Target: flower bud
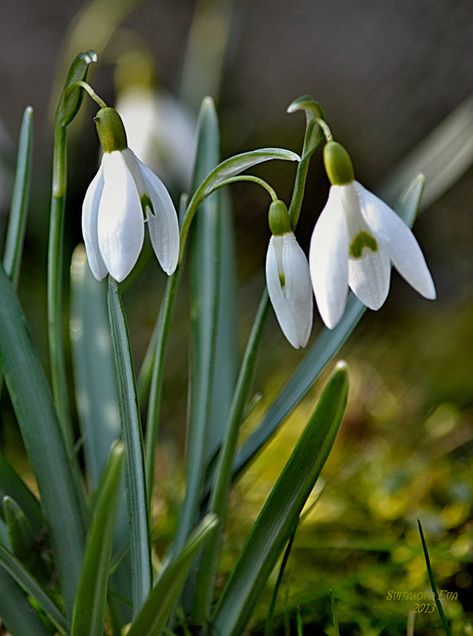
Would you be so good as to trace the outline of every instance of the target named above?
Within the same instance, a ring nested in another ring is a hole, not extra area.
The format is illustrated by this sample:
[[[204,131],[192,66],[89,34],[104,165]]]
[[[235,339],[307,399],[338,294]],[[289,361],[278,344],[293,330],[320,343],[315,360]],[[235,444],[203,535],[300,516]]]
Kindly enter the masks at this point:
[[[284,202],[280,200],[277,200],[272,202],[269,209],[268,218],[269,225],[272,235],[277,236],[292,232],[292,229],[287,207]]]
[[[340,144],[331,140],[324,146],[324,164],[329,179],[332,185],[346,185],[352,183],[354,180],[354,171],[351,159],[345,148]]]
[[[104,152],[109,152],[124,150],[127,146],[127,142],[126,133],[120,116],[114,108],[107,107],[99,110],[94,118],[100,142]]]

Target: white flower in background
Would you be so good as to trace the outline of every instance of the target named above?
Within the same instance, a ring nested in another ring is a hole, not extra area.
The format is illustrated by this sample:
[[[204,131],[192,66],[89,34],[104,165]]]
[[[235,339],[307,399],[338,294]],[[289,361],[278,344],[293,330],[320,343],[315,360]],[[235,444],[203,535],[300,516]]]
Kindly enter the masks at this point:
[[[345,308],[349,286],[361,302],[371,309],[376,310],[382,306],[389,292],[391,268],[391,263],[411,286],[424,297],[433,300],[436,296],[434,284],[420,247],[410,229],[391,208],[355,180],[350,157],[344,148],[336,142],[329,142],[324,148],[324,160],[328,176],[332,184],[327,203],[317,222],[312,235],[309,258],[312,283],[319,311],[324,322],[330,328],[334,328],[342,316]]]
[[[119,114],[112,108],[102,108],[96,115],[97,130],[104,152],[99,170],[90,185],[84,198],[82,218],[82,229],[89,265],[96,279],[102,280],[108,273],[119,282],[126,278],[136,263],[143,245],[145,224],[148,228],[152,245],[161,267],[169,276],[176,269],[179,252],[179,229],[176,211],[168,191],[160,180],[127,146],[126,136]]]
[[[127,131],[127,137],[130,145],[141,159],[173,183],[186,190],[190,187],[194,163],[196,143],[196,120],[178,99],[170,94],[145,86],[130,86],[119,93],[116,105]]]
[[[116,107],[120,114],[126,130],[129,144],[138,157],[180,191],[188,191],[191,185],[195,160],[197,122],[194,114],[181,100],[162,88],[158,80],[158,75],[153,56],[144,43],[134,39],[129,41],[130,46],[118,56],[115,71],[115,79],[117,99]]]
[[[305,346],[309,338],[312,325],[313,305],[311,285],[308,262],[292,231],[286,205],[281,201],[276,201],[271,204],[269,215],[269,221],[272,235],[269,243],[266,260],[266,277],[268,293],[279,324],[285,336],[292,346],[297,349]]]

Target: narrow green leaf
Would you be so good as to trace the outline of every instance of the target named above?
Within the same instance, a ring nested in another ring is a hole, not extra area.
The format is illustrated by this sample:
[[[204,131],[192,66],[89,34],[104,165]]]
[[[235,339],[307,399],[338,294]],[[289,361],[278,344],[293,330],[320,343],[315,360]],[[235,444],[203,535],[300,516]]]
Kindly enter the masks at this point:
[[[126,636],[159,636],[174,607],[192,565],[205,540],[214,529],[218,522],[215,516],[209,515],[202,520],[197,529],[193,532],[184,548],[162,571],[148,599],[128,632]]]
[[[422,544],[426,566],[430,583],[434,598],[445,633],[447,636],[451,636],[451,633],[446,616],[439,598],[438,591],[432,569],[429,554],[422,527],[420,520],[418,520],[418,527]]]
[[[51,599],[38,583],[16,558],[0,543],[0,578],[3,573],[2,568],[15,580],[17,584],[23,588],[25,592],[33,597],[57,628],[61,634],[67,634],[68,626],[66,619]],[[7,622],[6,617],[3,612],[3,607],[0,605],[2,616]],[[32,634],[36,635],[37,631],[31,631],[28,636]],[[2,594],[0,595],[3,600],[4,589],[2,585]],[[29,612],[34,611],[30,608]]]
[[[416,174],[421,173],[425,175],[426,185],[422,201],[422,208],[427,208],[441,196],[473,163],[473,99],[470,97],[462,103],[451,113],[422,141],[405,157],[381,185],[380,190],[385,198],[390,201],[396,200],[407,182]]]
[[[40,506],[36,498],[6,459],[0,452],[0,501],[6,496],[10,497],[16,501],[23,511],[32,527],[35,535],[39,535],[44,529],[44,521]],[[4,519],[2,507],[0,507],[0,517]]]
[[[31,339],[23,312],[14,293],[12,286],[2,267],[0,267],[0,358],[0,365],[3,372],[30,461],[38,482],[43,510],[51,532],[53,548],[66,605],[71,608],[82,561],[84,532],[75,485],[46,377]]]
[[[331,606],[332,618],[334,629],[334,636],[340,636],[339,625],[338,623],[337,612],[336,604],[334,595],[332,590],[330,590],[330,600]]]
[[[122,434],[125,445],[125,479],[128,513],[130,525],[130,552],[132,572],[132,594],[133,614],[136,615],[145,601],[151,589],[152,573],[147,501],[142,433],[136,391],[136,384],[125,314],[117,283],[109,276],[108,299],[108,306],[111,329],[118,389]]]
[[[301,511],[316,482],[331,450],[345,410],[348,391],[348,373],[345,365],[340,362],[323,391],[312,416],[256,521],[221,597],[211,624],[212,631],[230,636],[242,634],[265,584],[279,557]]]
[[[108,316],[105,283],[96,281],[88,266],[84,246],[80,244],[74,251],[71,268],[71,316],[70,329],[74,367],[74,374],[80,427],[83,440],[88,475],[94,488],[98,483],[109,454],[112,443],[120,437],[120,417],[118,407],[118,394]]]
[[[58,105],[56,116],[59,126],[66,126],[70,124],[79,110],[83,97],[83,90],[79,87],[71,89],[72,85],[79,80],[86,80],[89,67],[90,64],[97,61],[97,55],[94,51],[91,50],[79,53],[72,62],[64,85],[64,89]]]
[[[33,121],[33,111],[32,107],[27,107],[24,112],[20,132],[15,179],[3,261],[4,269],[16,289],[18,283],[24,238],[30,190],[32,155]]]
[[[273,632],[273,626],[274,612],[276,607],[276,603],[280,587],[281,586],[285,570],[289,559],[296,534],[300,516],[296,523],[296,527],[292,530],[281,561],[277,578],[273,590],[267,617],[265,632],[266,636],[272,636]]]
[[[232,177],[260,163],[272,160],[300,161],[300,157],[295,153],[286,149],[274,148],[264,148],[236,155],[225,160],[216,166],[206,177],[195,191],[188,205],[187,210],[181,225],[181,231],[180,260],[184,252],[184,247],[192,220],[198,208],[202,202],[211,192],[217,188],[219,184],[228,178]]]
[[[0,616],[8,631],[14,636],[50,636],[50,631],[47,630],[40,618],[28,601],[20,586],[17,585],[12,577],[0,567]],[[65,634],[67,629],[63,628],[60,633]]]
[[[181,551],[196,521],[202,492],[206,458],[208,453],[210,419],[212,415],[212,399],[216,371],[215,366],[217,335],[217,323],[219,308],[221,241],[220,193],[215,193],[200,206],[191,237],[190,266],[191,300],[190,308],[192,337],[190,372],[190,384],[191,390],[186,461],[186,491],[173,549],[176,553]],[[219,161],[219,136],[217,116],[211,99],[207,98],[203,101],[199,116],[197,148],[194,181],[196,185]]]
[[[88,534],[83,566],[79,580],[72,618],[71,636],[102,636],[104,629],[104,623],[108,584],[110,573],[110,564],[117,507],[119,497],[121,468],[123,463],[124,447],[121,442],[117,442],[113,447],[98,490],[97,499]]]
[[[237,458],[234,469],[234,476],[238,475],[247,465],[278,429],[284,420],[304,397],[330,361],[337,353],[346,341],[367,309],[354,295],[350,293],[345,312],[341,320],[333,330],[324,328],[314,344],[309,350],[301,363],[274,401],[258,426],[244,443]],[[424,183],[424,178],[420,174],[409,186],[402,195],[395,208],[398,213],[405,222],[412,226],[420,204]]]
[[[260,163],[270,160],[300,161],[300,157],[295,153],[286,149],[276,148],[264,148],[239,154],[223,161],[210,171],[199,187],[197,192],[200,199],[206,196],[215,189],[218,184],[227,179],[241,173],[250,168]]]

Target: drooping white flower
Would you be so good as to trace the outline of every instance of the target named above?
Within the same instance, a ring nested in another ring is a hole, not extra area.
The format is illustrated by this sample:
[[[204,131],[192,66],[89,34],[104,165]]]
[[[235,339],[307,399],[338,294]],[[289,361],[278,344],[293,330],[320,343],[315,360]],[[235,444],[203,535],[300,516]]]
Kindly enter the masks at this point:
[[[97,128],[104,152],[100,167],[85,195],[82,214],[82,229],[89,265],[96,279],[102,280],[108,273],[119,282],[125,279],[134,266],[142,249],[145,224],[148,228],[152,245],[161,266],[168,275],[172,274],[177,266],[179,251],[179,230],[177,214],[168,191],[158,177],[127,147],[124,129],[117,112],[111,108],[103,108],[96,115]]]
[[[280,201],[275,201],[270,208],[270,226],[273,233],[269,242],[266,259],[266,277],[268,293],[279,324],[288,341],[296,349],[306,346],[311,330],[312,325],[313,305],[311,284],[308,263],[306,257],[290,227],[286,206]],[[285,214],[288,222],[274,221],[275,214]]]
[[[436,298],[435,286],[421,250],[411,230],[389,206],[354,180],[350,157],[343,148],[333,141],[325,146],[324,158],[327,172],[332,183],[327,203],[317,222],[312,235],[309,257],[311,278],[318,309],[325,324],[333,329],[343,315],[349,286],[362,303],[375,311],[382,306],[389,292],[391,268],[391,263],[411,286],[423,296],[429,299]]]

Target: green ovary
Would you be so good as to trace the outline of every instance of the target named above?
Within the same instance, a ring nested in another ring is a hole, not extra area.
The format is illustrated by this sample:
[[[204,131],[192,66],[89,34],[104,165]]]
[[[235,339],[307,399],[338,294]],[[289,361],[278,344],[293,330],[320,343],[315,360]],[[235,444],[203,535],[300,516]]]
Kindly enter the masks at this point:
[[[365,248],[377,253],[378,249],[377,241],[372,235],[365,231],[361,231],[355,236],[350,245],[349,253],[352,258],[358,259],[363,257],[363,252]]]

